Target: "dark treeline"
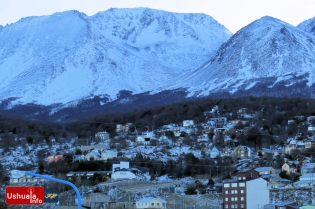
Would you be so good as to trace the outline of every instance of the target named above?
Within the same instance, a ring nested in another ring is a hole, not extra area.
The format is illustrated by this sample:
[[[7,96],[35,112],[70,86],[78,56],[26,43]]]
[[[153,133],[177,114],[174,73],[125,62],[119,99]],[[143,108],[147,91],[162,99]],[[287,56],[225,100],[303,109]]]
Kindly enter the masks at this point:
[[[241,108],[246,107],[250,111],[259,112],[256,119],[257,127],[274,127],[280,125],[286,125],[287,121],[295,116],[304,115],[304,116],[315,115],[315,101],[310,99],[288,98],[265,98],[247,97],[245,98],[237,98],[213,99],[205,98],[193,101],[152,108],[139,109],[129,112],[103,115],[82,119],[72,123],[65,124],[61,124],[49,122],[35,121],[31,121],[0,115],[0,133],[4,139],[12,137],[12,134],[23,136],[28,138],[28,143],[36,143],[42,140],[47,140],[52,137],[57,139],[77,136],[80,138],[86,138],[92,136],[97,132],[106,130],[111,136],[115,136],[116,123],[133,123],[135,127],[138,131],[145,131],[152,128],[156,129],[166,124],[173,123],[181,124],[184,119],[192,119],[196,123],[205,122],[206,117],[203,113],[210,110],[217,104],[220,110],[220,116],[226,116],[229,120],[237,118],[237,111]],[[278,129],[274,134],[281,134]],[[291,126],[294,134],[294,124]]]

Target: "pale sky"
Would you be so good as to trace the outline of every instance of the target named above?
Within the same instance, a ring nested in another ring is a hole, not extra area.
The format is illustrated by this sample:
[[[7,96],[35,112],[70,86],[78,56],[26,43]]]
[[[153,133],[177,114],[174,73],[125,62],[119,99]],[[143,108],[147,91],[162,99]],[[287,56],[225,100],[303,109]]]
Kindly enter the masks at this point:
[[[77,10],[90,16],[95,14],[100,11],[104,11],[110,8],[122,8],[145,7],[173,12],[190,13],[204,13],[211,16],[227,28],[233,33],[255,20],[267,15],[280,19],[295,26],[305,20],[315,17],[315,0],[0,0],[0,25],[4,26],[8,24],[16,22],[23,17],[33,16],[50,15],[56,12],[60,12],[70,10]]]

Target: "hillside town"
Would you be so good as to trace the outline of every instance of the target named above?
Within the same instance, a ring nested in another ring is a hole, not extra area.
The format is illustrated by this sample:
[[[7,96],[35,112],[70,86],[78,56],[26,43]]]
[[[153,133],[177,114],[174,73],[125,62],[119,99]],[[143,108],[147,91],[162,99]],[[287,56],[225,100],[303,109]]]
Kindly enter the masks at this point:
[[[210,208],[314,208],[315,164],[313,159],[315,143],[314,135],[315,129],[315,116],[308,115],[295,117],[287,121],[287,131],[295,125],[296,130],[304,129],[307,133],[297,132],[296,137],[288,137],[284,138],[280,135],[272,136],[278,140],[276,144],[269,140],[271,128],[265,126],[255,130],[256,119],[259,112],[254,112],[245,107],[237,110],[237,118],[232,120],[228,119],[228,113],[222,114],[218,106],[214,106],[211,111],[203,112],[206,121],[198,124],[192,119],[183,120],[181,124],[166,124],[161,127],[147,127],[147,131],[139,132],[134,124],[130,123],[122,124],[116,124],[116,135],[112,136],[105,130],[97,133],[76,146],[78,139],[74,138],[68,145],[43,145],[42,155],[32,156],[22,156],[21,152],[35,147],[30,145],[25,150],[19,147],[9,150],[10,154],[2,152],[2,164],[9,174],[9,185],[40,185],[50,188],[59,188],[59,202],[49,205],[55,208],[68,208],[76,205],[76,196],[72,189],[44,179],[27,175],[17,175],[18,171],[26,168],[21,161],[26,158],[35,158],[34,165],[38,164],[33,171],[46,175],[70,181],[82,190],[83,204],[89,208]]]

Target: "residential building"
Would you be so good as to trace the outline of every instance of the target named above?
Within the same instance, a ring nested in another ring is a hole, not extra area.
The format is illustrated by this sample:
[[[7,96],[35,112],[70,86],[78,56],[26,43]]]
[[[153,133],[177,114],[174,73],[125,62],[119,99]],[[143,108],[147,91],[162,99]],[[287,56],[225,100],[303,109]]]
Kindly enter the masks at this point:
[[[232,155],[232,156],[238,159],[246,158],[251,157],[251,149],[249,147],[241,145],[239,145],[233,150]]]
[[[125,152],[124,155],[124,157],[131,159],[134,159],[136,157],[136,153],[134,152]]]
[[[202,136],[198,136],[197,141],[200,142],[208,142],[209,140],[208,134],[204,133]]]
[[[277,203],[273,203],[265,205],[264,209],[299,209],[299,205],[298,207],[295,201],[290,201],[282,202],[282,201]]]
[[[112,171],[83,171],[73,172],[73,171],[66,174],[66,175],[69,180],[70,180],[72,176],[86,176],[87,178],[88,179],[93,177],[95,173],[96,174],[99,174],[109,176],[111,175]]]
[[[258,167],[254,169],[258,172],[259,172],[259,175],[262,175],[275,174],[275,169],[272,167]]]
[[[267,186],[267,182],[261,178],[254,178],[256,179],[232,181],[223,183],[223,208],[226,209],[236,208],[245,209],[252,209],[256,208],[259,209],[263,209],[265,205],[269,203],[269,191]]]
[[[312,124],[315,120],[315,116],[310,116],[306,118],[308,119],[307,120],[308,124]]]
[[[82,153],[81,155],[73,155],[73,162],[77,161],[81,162],[79,161],[84,161],[85,157]]]
[[[308,130],[306,131],[311,132],[315,132],[315,126],[313,125],[309,125],[308,128]]]
[[[22,172],[18,170],[12,170],[10,173],[10,184],[31,184],[46,181],[45,179],[40,178],[25,174],[25,172]]]
[[[210,118],[207,122],[207,123],[212,125],[213,126],[217,128],[221,128],[227,124],[227,118],[225,117],[219,117],[217,118]]]
[[[95,133],[95,138],[96,140],[100,140],[102,142],[108,141],[110,139],[109,134],[109,133],[105,131],[103,132],[99,132]]]
[[[281,178],[278,174],[271,174],[267,176],[265,176],[263,177],[269,181],[269,189],[271,189],[278,188],[276,189],[283,188],[289,188],[291,184],[291,181],[290,180]]]
[[[282,167],[282,171],[286,171],[287,174],[293,173],[297,173],[298,164],[295,163],[285,162]]]
[[[137,175],[149,175],[149,173],[150,169],[145,167],[134,165],[132,167],[131,165],[129,170],[136,174]]]
[[[101,152],[98,150],[93,150],[91,151],[87,154],[85,156],[85,160],[89,161],[92,160],[100,160],[101,158]]]
[[[160,198],[148,197],[147,198],[143,198],[137,201],[136,202],[136,208],[139,209],[153,208],[160,209],[165,209],[166,207],[166,203],[167,203],[164,199]]]
[[[315,147],[315,142],[311,140],[305,140],[304,143],[305,143],[305,147],[306,149],[310,148]]]
[[[47,161],[48,163],[55,162],[62,160],[63,160],[63,155],[52,155],[47,157]]]
[[[129,126],[133,124],[116,124],[116,131],[117,133],[124,132],[128,132],[129,130]]]
[[[191,127],[195,126],[195,124],[194,120],[183,120],[183,127],[188,128],[186,127]]]
[[[152,139],[156,139],[154,133],[150,132],[145,132],[147,133],[143,133],[142,135],[137,136],[136,141],[137,144],[142,145],[150,145],[151,138]]]
[[[104,203],[104,207],[106,202],[107,203],[110,202],[110,196],[105,194],[99,193],[90,193],[88,194],[84,194],[84,204],[85,206],[89,206],[89,207],[95,206],[95,204],[100,204],[100,202]],[[92,207],[94,208],[96,207]]]
[[[262,148],[259,153],[263,156],[267,158],[272,157],[274,152],[273,150],[266,148]]]
[[[307,163],[301,167],[301,173],[302,175],[307,173],[311,173],[315,172],[315,163]]]
[[[112,173],[113,173],[118,170],[125,168],[125,169],[129,169],[129,162],[125,161],[122,161],[118,164],[112,164]]]
[[[101,153],[101,160],[105,160],[106,161],[108,159],[117,158],[117,150],[103,150]]]
[[[240,171],[238,174],[237,178],[240,182],[241,180],[243,181],[253,179],[259,178],[259,172],[253,169],[248,169],[246,170]]]
[[[210,158],[216,158],[222,154],[223,149],[222,148],[218,146],[215,146],[211,149],[210,154]]]

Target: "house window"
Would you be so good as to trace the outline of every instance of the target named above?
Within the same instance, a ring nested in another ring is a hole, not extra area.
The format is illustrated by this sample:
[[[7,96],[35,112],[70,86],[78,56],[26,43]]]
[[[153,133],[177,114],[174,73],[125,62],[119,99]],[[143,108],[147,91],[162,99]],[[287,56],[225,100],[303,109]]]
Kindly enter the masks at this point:
[[[239,183],[239,187],[245,187],[245,183]]]
[[[226,196],[225,201],[228,201],[228,198]]]
[[[225,208],[227,209],[228,207],[228,205],[225,205]]]
[[[160,206],[160,203],[157,203],[157,206]]]
[[[244,190],[241,190],[241,193],[244,193]]]
[[[241,180],[241,177],[238,177],[238,180]]]
[[[241,208],[244,208],[244,204],[241,204]]]
[[[237,187],[237,183],[232,183],[232,187]]]
[[[154,206],[154,203],[151,203],[152,206]]]
[[[239,200],[237,199],[239,198],[235,197],[235,201]]]
[[[234,204],[233,205],[232,203],[231,208],[234,208]]]
[[[243,180],[245,180],[245,177],[243,177]]]
[[[226,188],[230,187],[230,184],[224,184],[225,189]]]
[[[225,192],[225,194],[228,194],[229,193],[227,189]]]
[[[231,194],[234,194],[234,190],[231,190]]]
[[[232,196],[231,201],[234,201],[234,197],[233,198]]]
[[[238,206],[239,205],[235,204],[235,208],[238,208]]]
[[[244,197],[241,197],[241,201],[244,201]]]
[[[235,194],[239,193],[237,192],[239,191],[235,190]]]

